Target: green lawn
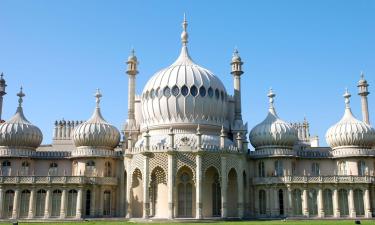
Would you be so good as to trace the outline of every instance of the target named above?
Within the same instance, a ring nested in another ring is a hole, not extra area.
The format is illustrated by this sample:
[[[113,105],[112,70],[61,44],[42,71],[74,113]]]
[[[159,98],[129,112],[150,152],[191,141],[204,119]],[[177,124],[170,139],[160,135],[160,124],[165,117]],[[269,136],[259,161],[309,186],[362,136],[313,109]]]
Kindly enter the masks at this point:
[[[192,225],[198,223],[206,223],[228,225],[271,225],[308,225],[312,224],[319,225],[354,225],[354,220],[289,220],[285,221],[277,220],[272,220],[268,221],[267,220],[263,221],[203,221],[192,223],[186,221],[157,222],[157,221],[152,224],[162,224],[183,223],[185,225]],[[148,222],[118,221],[104,221],[106,220],[100,221],[93,221],[71,222],[64,222],[60,221],[44,223],[36,222],[30,222],[26,223],[20,222],[20,225],[26,224],[35,225],[55,225],[53,224],[69,225],[127,225],[144,224]],[[368,225],[375,225],[375,220],[361,220],[361,224]],[[11,224],[9,223],[0,223],[3,224]]]

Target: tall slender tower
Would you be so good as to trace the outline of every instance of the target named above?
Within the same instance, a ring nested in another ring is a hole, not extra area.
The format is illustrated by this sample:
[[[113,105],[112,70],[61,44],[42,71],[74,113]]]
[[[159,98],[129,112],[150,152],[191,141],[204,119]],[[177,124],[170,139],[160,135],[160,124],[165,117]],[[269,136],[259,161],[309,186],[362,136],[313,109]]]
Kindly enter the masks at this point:
[[[125,124],[124,131],[125,136],[129,139],[136,140],[135,138],[137,134],[137,126],[135,118],[135,96],[136,80],[136,76],[138,73],[137,69],[138,61],[133,48],[131,52],[131,53],[126,63],[127,65],[127,69],[126,73],[128,74],[128,118]],[[129,146],[127,147],[131,147],[133,146]],[[134,143],[136,142],[131,142]]]
[[[243,63],[237,49],[235,49],[232,57],[231,66],[231,74],[233,75],[234,81],[234,98],[235,102],[234,119],[234,125],[235,129],[238,129],[240,125],[241,126],[243,125],[241,107],[241,75],[243,74],[242,67]]]
[[[358,95],[362,96],[361,97],[361,103],[363,122],[365,122],[366,124],[370,124],[369,115],[368,104],[367,95],[369,94],[368,89],[369,84],[367,82],[364,77],[364,73],[362,71],[361,76],[361,78],[357,86],[359,89]]]
[[[3,73],[1,73],[0,78],[0,123],[2,120],[2,114],[3,100],[3,96],[6,95],[5,89],[7,85],[6,86],[6,82],[4,78],[3,77]]]

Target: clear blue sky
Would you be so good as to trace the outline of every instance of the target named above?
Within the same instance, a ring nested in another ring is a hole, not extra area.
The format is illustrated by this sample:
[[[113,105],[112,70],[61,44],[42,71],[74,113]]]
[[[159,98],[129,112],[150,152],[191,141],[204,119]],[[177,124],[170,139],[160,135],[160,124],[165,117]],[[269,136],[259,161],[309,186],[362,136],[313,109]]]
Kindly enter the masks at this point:
[[[137,88],[138,95],[148,79],[158,70],[171,64],[179,54],[182,15],[186,12],[189,24],[189,46],[191,55],[196,62],[212,71],[224,82],[229,93],[233,93],[229,64],[233,48],[237,46],[245,63],[242,84],[243,115],[250,129],[265,118],[268,106],[266,94],[270,86],[277,92],[276,105],[279,116],[288,121],[302,121],[305,114],[311,125],[311,133],[320,136],[321,142],[325,146],[325,131],[342,117],[344,108],[343,93],[346,86],[352,94],[352,109],[357,118],[361,118],[359,97],[356,86],[361,69],[365,72],[372,93],[369,97],[370,115],[373,122],[375,113],[375,1],[368,0],[352,1],[275,1],[155,1],[36,1],[0,0],[0,71],[4,72],[8,85],[4,103],[3,116],[8,120],[16,111],[18,86],[23,85],[25,93],[24,110],[28,119],[41,128],[44,134],[43,143],[50,143],[54,121],[61,118],[84,120],[91,116],[95,103],[93,95],[97,87],[103,92],[102,111],[107,120],[120,128],[127,117],[127,78],[125,74],[125,61],[133,45],[140,61]]]

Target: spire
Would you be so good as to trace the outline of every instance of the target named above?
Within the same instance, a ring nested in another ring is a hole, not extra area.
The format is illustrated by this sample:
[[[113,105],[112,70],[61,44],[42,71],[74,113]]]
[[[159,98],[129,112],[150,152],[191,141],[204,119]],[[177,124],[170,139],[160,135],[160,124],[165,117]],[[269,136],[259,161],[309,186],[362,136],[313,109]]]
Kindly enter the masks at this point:
[[[365,123],[370,124],[369,113],[368,107],[368,103],[367,96],[371,93],[368,91],[368,87],[369,85],[365,79],[364,74],[365,73],[361,72],[361,78],[358,83],[357,88],[358,86],[358,95],[361,96],[361,104],[362,118]]]
[[[351,94],[349,93],[347,88],[346,87],[345,92],[343,96],[345,99],[346,109],[350,109],[350,100]]]
[[[96,99],[96,108],[100,108],[100,99],[102,96],[102,95],[99,88],[97,88],[96,91],[95,95],[94,95]]]
[[[186,15],[184,12],[184,19],[182,25],[183,30],[181,34],[181,39],[183,46],[186,46],[188,42],[188,38],[187,27],[188,24],[186,19]]]
[[[182,48],[179,56],[175,62],[174,61],[173,65],[179,64],[177,65],[188,64],[194,64],[193,60],[191,58],[188,52],[187,46],[188,40],[187,26],[188,24],[186,19],[186,15],[184,13],[184,19],[182,25],[183,30],[181,34],[181,36]]]
[[[267,97],[268,95],[269,101],[269,112],[275,115],[276,115],[276,114],[274,106],[274,99],[276,95],[273,91],[272,87],[271,89],[270,87]]]
[[[19,106],[21,109],[23,101],[23,97],[25,97],[25,93],[24,95],[22,86],[20,87],[20,91],[21,92],[17,93],[18,98],[19,96],[18,104],[19,102]]]

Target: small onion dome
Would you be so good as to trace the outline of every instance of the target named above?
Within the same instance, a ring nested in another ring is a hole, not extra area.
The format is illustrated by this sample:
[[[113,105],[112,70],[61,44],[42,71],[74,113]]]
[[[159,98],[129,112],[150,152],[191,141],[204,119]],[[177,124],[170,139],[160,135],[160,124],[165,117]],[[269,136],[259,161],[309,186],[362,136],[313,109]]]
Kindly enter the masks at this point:
[[[35,149],[41,144],[43,137],[41,130],[36,126],[32,124],[28,121],[24,115],[22,105],[24,94],[21,87],[20,92],[16,95],[20,98],[18,99],[19,105],[15,114],[11,119],[5,122],[0,125],[0,146],[4,146],[9,147]]]
[[[128,58],[128,62],[133,62],[137,63],[137,58],[135,54],[135,50],[133,49],[132,48],[131,54]]]
[[[241,62],[242,61],[241,57],[240,57],[237,49],[235,49],[232,57],[232,62]]]
[[[83,123],[79,125],[74,129],[73,136],[74,143],[76,147],[88,147],[108,149],[113,149],[119,144],[120,138],[120,133],[117,128],[105,121],[101,114],[99,105],[100,101],[101,94],[98,89],[95,95],[96,99],[96,107],[94,112],[90,119]]]
[[[350,104],[350,98],[351,96],[346,89],[344,96],[346,106],[344,115],[340,121],[328,129],[326,136],[326,140],[332,149],[335,149],[345,147],[351,147],[370,148],[375,145],[375,129],[370,126],[364,122],[359,120],[354,117],[351,111]]]
[[[369,86],[364,76],[364,74],[365,73],[361,72],[361,78],[358,82],[358,86],[367,86],[365,87]]]
[[[271,88],[268,95],[270,104],[269,111],[267,116],[264,121],[254,127],[251,131],[249,136],[251,144],[255,147],[256,150],[264,148],[287,148],[291,149],[297,140],[298,139],[297,132],[292,126],[291,124],[284,121],[279,118],[276,112],[273,104],[275,95]]]

